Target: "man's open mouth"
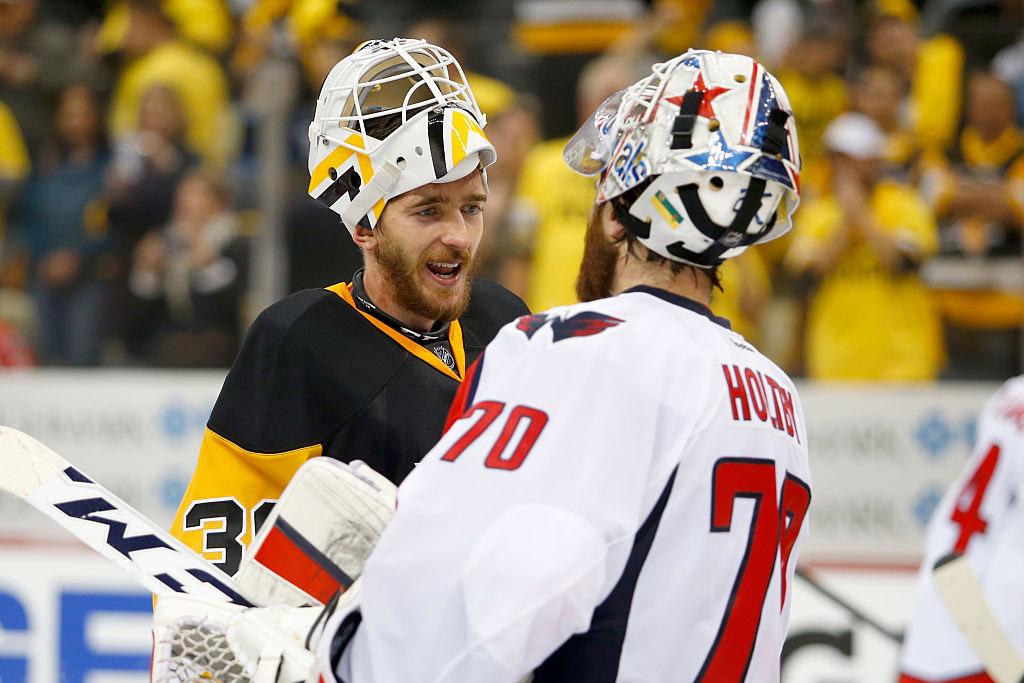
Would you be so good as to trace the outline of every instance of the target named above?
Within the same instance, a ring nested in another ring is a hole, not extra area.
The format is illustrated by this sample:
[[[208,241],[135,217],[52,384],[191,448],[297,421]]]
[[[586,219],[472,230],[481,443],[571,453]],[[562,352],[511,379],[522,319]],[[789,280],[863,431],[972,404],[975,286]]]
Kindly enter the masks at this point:
[[[436,276],[443,279],[453,279],[457,277],[462,268],[462,264],[457,262],[449,262],[431,261],[427,263],[428,269]]]

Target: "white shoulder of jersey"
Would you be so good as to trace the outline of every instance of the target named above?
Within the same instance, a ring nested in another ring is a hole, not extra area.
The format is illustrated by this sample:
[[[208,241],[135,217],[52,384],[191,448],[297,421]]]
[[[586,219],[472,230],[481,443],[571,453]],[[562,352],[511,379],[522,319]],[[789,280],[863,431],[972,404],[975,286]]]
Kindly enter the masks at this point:
[[[572,357],[580,354],[603,357],[607,363],[621,362],[635,368],[664,362],[669,358],[690,360],[695,367],[715,354],[720,347],[727,345],[757,355],[761,354],[741,336],[720,324],[711,315],[700,312],[698,304],[685,308],[666,299],[644,292],[627,292],[606,299],[558,307],[523,317],[506,325],[487,349],[512,354],[530,347],[535,360],[542,353],[551,353],[560,359],[561,354]],[[596,337],[585,344],[559,343],[566,340],[583,337]]]
[[[1011,422],[1011,427],[1016,429],[1024,435],[1024,375],[1009,379],[1001,385],[998,391],[987,401],[981,418],[992,418]]]

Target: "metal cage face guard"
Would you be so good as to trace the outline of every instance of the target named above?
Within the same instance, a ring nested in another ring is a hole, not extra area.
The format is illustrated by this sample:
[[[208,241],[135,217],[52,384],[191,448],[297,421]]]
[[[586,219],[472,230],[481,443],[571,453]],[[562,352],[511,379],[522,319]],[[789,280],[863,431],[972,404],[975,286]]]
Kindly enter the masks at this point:
[[[485,122],[458,62],[447,52],[422,40],[397,39],[365,43],[335,66],[325,80],[309,130],[309,194],[339,214],[350,233],[358,223],[373,229],[388,199],[429,183],[454,181],[494,162],[497,154],[483,132]],[[382,141],[366,133],[369,120],[399,113],[403,124]]]
[[[690,51],[670,61],[654,65],[652,75],[610,98],[570,140],[563,155],[570,166],[585,175],[601,174],[597,184],[597,201],[607,201],[647,181],[651,182],[629,209],[629,227],[646,247],[667,258],[701,266],[715,265],[742,252],[747,246],[779,237],[791,227],[791,216],[799,201],[800,156],[791,107],[782,87],[759,63],[749,57],[705,51]]]

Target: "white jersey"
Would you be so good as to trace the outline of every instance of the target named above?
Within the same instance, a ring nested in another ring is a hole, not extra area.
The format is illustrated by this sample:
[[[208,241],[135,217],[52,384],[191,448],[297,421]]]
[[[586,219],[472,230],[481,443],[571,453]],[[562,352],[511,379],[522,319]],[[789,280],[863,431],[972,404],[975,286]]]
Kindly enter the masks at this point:
[[[636,288],[619,296],[524,317],[502,329],[464,383],[453,409],[459,418],[399,488],[397,513],[368,562],[362,580],[362,621],[337,670],[345,683],[514,682],[534,670],[533,682],[778,682],[798,549],[807,532],[810,478],[803,411],[790,378],[702,305],[657,289]]]
[[[948,681],[978,674],[983,666],[942,603],[931,577],[931,570],[937,560],[952,552],[966,554],[996,617],[1018,652],[1024,654],[1024,592],[1020,575],[1024,565],[1024,404],[1024,380],[1023,376],[1008,380],[985,405],[978,421],[975,446],[964,470],[946,493],[930,519],[926,534],[926,545],[917,583],[912,617],[905,635],[901,656],[901,668],[905,680]]]

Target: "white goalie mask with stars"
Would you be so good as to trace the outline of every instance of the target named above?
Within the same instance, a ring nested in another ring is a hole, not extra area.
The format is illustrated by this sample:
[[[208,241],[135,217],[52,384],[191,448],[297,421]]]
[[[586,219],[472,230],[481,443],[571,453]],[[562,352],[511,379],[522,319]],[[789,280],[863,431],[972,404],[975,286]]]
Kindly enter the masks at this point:
[[[641,194],[617,217],[646,247],[666,258],[702,267],[713,266],[744,251],[747,246],[777,238],[791,228],[792,214],[799,201],[800,156],[791,106],[781,84],[754,59],[741,55],[692,50],[674,59],[654,66],[651,75],[608,99],[566,145],[564,156],[571,168],[585,175],[598,175],[597,200],[606,202],[644,184]]]

